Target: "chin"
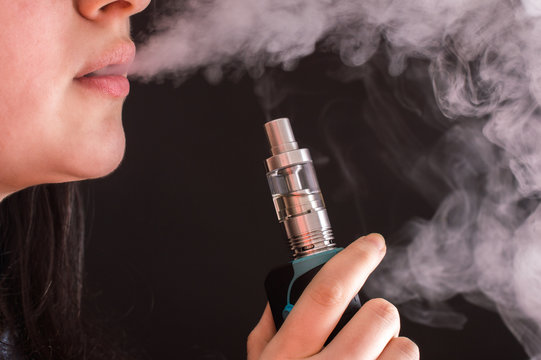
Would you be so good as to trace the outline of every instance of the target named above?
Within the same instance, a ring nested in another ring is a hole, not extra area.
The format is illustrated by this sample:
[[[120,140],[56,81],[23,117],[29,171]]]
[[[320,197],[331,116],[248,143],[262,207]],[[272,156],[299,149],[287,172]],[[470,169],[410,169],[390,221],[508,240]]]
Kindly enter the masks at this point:
[[[125,150],[125,138],[122,132],[122,136],[118,136],[114,141],[105,142],[94,143],[90,146],[86,146],[85,149],[79,149],[72,155],[63,172],[69,177],[69,181],[91,179],[103,177],[108,175],[118,168],[124,156]]]
[[[108,175],[117,169],[122,161],[124,157],[125,151],[125,140],[123,136],[121,143],[116,146],[109,147],[109,151],[104,152],[102,149],[100,156],[93,159],[93,160],[86,169],[88,173],[83,174],[82,178],[90,179],[103,177]]]

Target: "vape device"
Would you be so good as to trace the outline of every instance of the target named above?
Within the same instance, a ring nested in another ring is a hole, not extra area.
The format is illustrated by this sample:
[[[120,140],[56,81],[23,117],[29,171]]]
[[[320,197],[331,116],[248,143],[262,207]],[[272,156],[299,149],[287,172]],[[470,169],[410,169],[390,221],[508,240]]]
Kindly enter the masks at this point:
[[[331,258],[342,249],[336,247],[325,205],[318,183],[309,150],[298,146],[287,118],[281,118],[266,123],[265,128],[270,145],[272,156],[266,160],[267,176],[277,216],[287,238],[293,259],[292,261],[271,271],[265,281],[265,287],[277,330],[281,326],[305,288],[321,267]],[[328,343],[356,312],[361,306],[359,297],[357,294],[351,301],[334,331],[327,341]]]

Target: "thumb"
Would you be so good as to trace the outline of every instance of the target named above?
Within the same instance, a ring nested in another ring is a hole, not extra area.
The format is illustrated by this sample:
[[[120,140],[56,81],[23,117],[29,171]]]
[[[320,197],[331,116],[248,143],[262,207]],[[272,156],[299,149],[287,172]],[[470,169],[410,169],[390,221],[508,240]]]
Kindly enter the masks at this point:
[[[276,330],[269,304],[267,303],[266,307],[262,316],[260,320],[256,326],[248,336],[247,345],[247,360],[257,360],[267,345],[276,333]]]

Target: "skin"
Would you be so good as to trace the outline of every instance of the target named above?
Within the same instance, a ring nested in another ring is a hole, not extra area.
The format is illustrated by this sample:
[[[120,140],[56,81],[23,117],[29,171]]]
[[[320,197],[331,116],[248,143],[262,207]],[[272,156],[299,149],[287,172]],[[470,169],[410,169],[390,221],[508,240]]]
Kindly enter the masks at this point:
[[[57,183],[105,176],[117,167],[124,154],[125,140],[121,117],[124,98],[108,96],[81,86],[74,78],[98,56],[124,42],[129,41],[129,17],[145,8],[151,0],[0,0],[0,50],[0,159],[0,201],[10,194],[30,186],[46,183]],[[268,304],[259,323],[251,333],[247,342],[248,359],[345,359],[414,360],[420,358],[417,346],[407,338],[398,337],[400,325],[398,312],[393,305],[380,298],[366,303],[326,348],[322,347],[349,302],[384,256],[385,244],[381,235],[371,234],[356,241],[330,260],[308,286],[280,330],[276,332]]]

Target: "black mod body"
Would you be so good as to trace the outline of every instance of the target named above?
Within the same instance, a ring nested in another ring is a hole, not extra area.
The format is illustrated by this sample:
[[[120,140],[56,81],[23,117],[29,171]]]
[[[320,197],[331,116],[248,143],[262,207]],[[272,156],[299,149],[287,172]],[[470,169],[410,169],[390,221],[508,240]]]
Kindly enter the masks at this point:
[[[279,329],[306,287],[325,263],[342,249],[333,249],[296,260],[277,268],[273,269],[267,276],[265,283],[266,292],[272,312],[274,321],[277,329]],[[342,316],[339,322],[334,330],[327,340],[326,344],[330,342],[339,331],[354,315],[360,307],[361,303],[358,293],[351,301]]]

